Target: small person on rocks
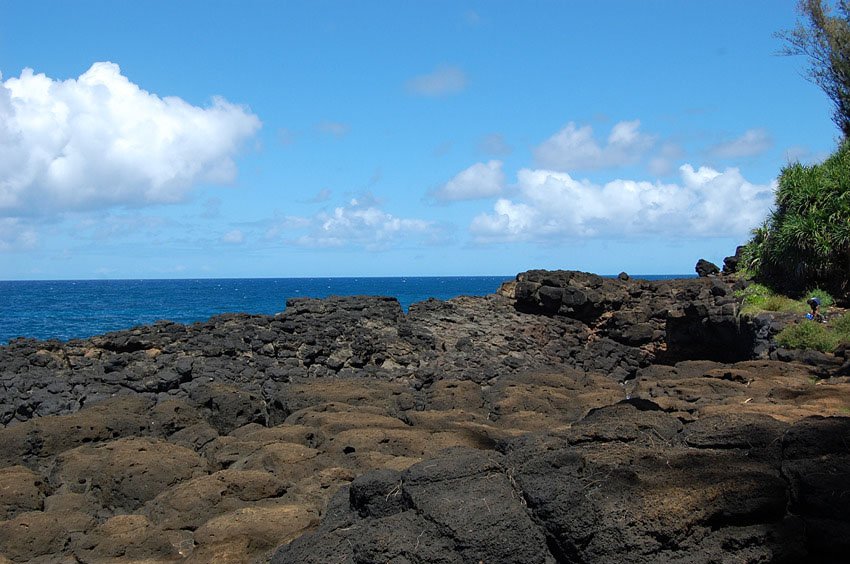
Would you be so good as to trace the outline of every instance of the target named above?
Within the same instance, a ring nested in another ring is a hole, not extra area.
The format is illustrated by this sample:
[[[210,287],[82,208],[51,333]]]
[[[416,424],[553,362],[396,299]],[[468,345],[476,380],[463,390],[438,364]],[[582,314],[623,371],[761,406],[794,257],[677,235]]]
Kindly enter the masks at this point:
[[[820,299],[815,296],[808,298],[807,303],[811,308],[811,313],[807,315],[807,318],[817,321],[824,321],[819,309],[820,305]]]

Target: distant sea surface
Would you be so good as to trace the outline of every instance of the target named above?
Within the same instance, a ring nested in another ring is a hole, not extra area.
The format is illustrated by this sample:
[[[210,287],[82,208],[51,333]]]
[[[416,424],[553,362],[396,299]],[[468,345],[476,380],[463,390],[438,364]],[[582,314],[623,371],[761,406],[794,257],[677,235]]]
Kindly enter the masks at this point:
[[[445,300],[462,295],[485,295],[495,293],[502,282],[514,279],[514,275],[504,276],[316,278],[131,280],[49,281],[0,281],[0,346],[17,337],[69,340],[166,320],[182,323],[204,321],[212,316],[224,313],[274,314],[285,310],[287,298],[302,297],[324,298],[333,295],[375,295],[396,297],[406,312],[411,304],[431,298]],[[681,277],[677,275],[649,275],[634,277],[654,280]]]

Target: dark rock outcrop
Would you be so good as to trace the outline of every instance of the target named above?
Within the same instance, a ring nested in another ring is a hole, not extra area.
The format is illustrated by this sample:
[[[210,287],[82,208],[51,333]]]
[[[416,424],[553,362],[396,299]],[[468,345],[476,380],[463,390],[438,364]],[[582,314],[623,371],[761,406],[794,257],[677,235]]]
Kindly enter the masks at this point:
[[[715,276],[721,273],[720,268],[715,264],[711,262],[704,259],[699,259],[695,266],[695,270],[698,276],[701,277]]]
[[[520,502],[520,497],[499,453],[465,449],[447,451],[438,457],[391,476],[384,472],[368,474],[353,483],[347,491],[343,489],[331,505],[331,513],[317,531],[290,544],[271,559],[275,563],[313,563],[337,561],[370,562],[407,561],[436,562],[480,562],[555,563],[547,548],[544,534]]]
[[[720,418],[684,427],[670,414],[625,403],[590,414],[567,433],[531,434],[505,444],[502,453],[461,450],[449,451],[400,473],[375,472],[364,475],[336,497],[318,530],[278,550],[272,563],[345,561],[556,562],[800,561],[810,559],[837,560],[846,548],[846,536],[826,533],[844,531],[849,519],[839,499],[850,487],[838,481],[850,477],[850,466],[838,441],[850,439],[850,419],[807,419],[789,427],[767,416],[743,416],[731,421]],[[797,448],[802,437],[814,432],[839,437],[811,451]],[[830,458],[833,474],[825,481],[817,477],[824,467],[808,467],[817,456]]]
[[[738,317],[738,304],[729,281],[717,278],[684,279],[653,281],[609,279],[590,274],[570,271],[531,271],[519,275],[511,288],[519,309],[556,317],[565,317],[582,322],[596,339],[589,339],[585,349],[591,353],[575,363],[586,369],[610,371],[615,368],[621,379],[633,376],[636,370],[652,362],[699,358],[731,361],[747,359],[752,356],[753,338],[749,331],[742,331]],[[620,351],[611,351],[610,340],[627,348]],[[614,365],[606,365],[605,359],[616,358]]]
[[[738,272],[740,263],[743,258],[743,254],[744,246],[738,246],[736,249],[735,254],[724,258],[724,262],[722,270],[722,274],[726,275]]]

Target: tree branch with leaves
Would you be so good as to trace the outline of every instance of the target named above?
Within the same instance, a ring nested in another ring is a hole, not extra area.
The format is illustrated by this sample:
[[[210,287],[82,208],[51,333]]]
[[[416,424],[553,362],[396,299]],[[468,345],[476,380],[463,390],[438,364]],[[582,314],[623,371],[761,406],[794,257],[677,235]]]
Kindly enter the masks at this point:
[[[822,89],[834,105],[833,121],[838,126],[845,138],[850,138],[850,0],[836,0],[833,6],[821,0],[801,0],[798,8],[802,18],[794,29],[782,31],[777,34],[784,42],[784,46],[780,53],[786,55],[803,55],[809,59],[808,78]]]

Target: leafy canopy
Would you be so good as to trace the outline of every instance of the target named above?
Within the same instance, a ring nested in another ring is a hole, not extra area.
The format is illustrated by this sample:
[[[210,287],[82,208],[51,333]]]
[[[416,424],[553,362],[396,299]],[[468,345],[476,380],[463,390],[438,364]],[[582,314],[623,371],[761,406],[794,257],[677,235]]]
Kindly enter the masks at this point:
[[[842,132],[845,138],[850,137],[850,0],[835,0],[835,11],[821,0],[800,0],[798,9],[803,18],[794,29],[784,31],[777,34],[786,43],[781,54],[792,55],[803,55],[809,58],[808,77],[824,91],[833,103],[834,109],[833,120]]]
[[[774,210],[762,226],[753,231],[753,238],[744,249],[744,265],[754,277],[774,288],[793,295],[801,293],[808,288],[821,287],[837,295],[846,295],[850,285],[850,141],[845,140],[824,163],[808,166],[797,163],[784,168],[779,177]]]

